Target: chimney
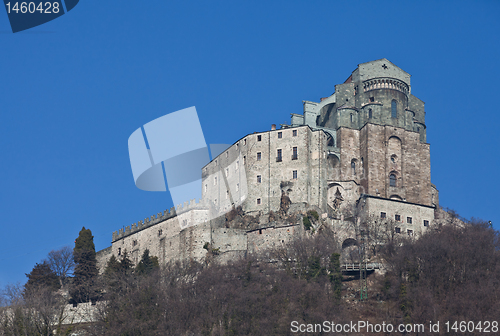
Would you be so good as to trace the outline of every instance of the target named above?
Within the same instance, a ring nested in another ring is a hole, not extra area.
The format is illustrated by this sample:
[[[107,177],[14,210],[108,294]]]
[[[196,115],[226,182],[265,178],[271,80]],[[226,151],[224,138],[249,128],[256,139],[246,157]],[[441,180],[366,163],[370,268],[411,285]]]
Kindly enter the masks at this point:
[[[276,130],[276,124],[272,124],[271,126],[271,130]]]

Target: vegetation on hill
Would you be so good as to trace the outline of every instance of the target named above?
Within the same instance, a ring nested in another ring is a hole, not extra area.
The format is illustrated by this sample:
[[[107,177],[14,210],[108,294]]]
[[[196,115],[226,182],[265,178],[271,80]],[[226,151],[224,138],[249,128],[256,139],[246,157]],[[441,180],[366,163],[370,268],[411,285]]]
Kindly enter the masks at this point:
[[[325,320],[340,323],[367,321],[373,324],[386,323],[396,326],[402,323],[423,323],[428,329],[429,321],[440,322],[442,332],[445,321],[497,321],[500,314],[500,234],[484,222],[475,221],[462,227],[449,225],[428,232],[419,239],[403,238],[390,240],[373,254],[385,265],[382,271],[368,275],[368,300],[359,301],[359,282],[355,275],[342,274],[342,251],[332,232],[324,227],[318,229],[316,233],[277,249],[265,256],[254,255],[222,265],[217,263],[201,264],[194,262],[170,264],[160,268],[156,258],[145,252],[139,264],[134,268],[126,253],[118,258],[111,258],[104,273],[95,284],[106,302],[93,325],[79,326],[92,335],[293,335],[291,323],[322,324]],[[67,301],[41,300],[42,292],[32,293],[32,297],[16,296],[12,289],[9,300],[16,314],[0,313],[0,335],[52,335],[46,318],[44,323],[39,322],[42,317],[58,312]],[[33,326],[37,324],[46,328],[38,331]],[[27,314],[39,310],[46,314]],[[481,334],[478,329],[468,334]]]

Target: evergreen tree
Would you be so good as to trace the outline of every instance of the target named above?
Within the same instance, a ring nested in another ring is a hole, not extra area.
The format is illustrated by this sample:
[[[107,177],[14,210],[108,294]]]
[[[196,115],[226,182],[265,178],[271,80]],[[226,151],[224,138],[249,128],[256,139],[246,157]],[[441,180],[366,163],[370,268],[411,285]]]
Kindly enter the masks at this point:
[[[54,291],[60,288],[60,285],[58,277],[52,270],[47,262],[44,261],[43,263],[37,263],[29,274],[25,274],[29,279],[25,285],[25,292],[36,291],[42,289],[49,289]]]
[[[158,257],[152,257],[149,255],[149,251],[147,248],[143,253],[141,260],[138,264],[136,268],[136,272],[140,274],[150,274],[154,269],[159,267],[158,261]]]
[[[72,288],[70,292],[73,302],[88,302],[88,301],[97,299],[96,282],[98,274],[95,247],[93,241],[93,237],[90,229],[86,229],[83,227],[75,241],[75,247],[73,251],[75,264],[76,264],[75,268]]]

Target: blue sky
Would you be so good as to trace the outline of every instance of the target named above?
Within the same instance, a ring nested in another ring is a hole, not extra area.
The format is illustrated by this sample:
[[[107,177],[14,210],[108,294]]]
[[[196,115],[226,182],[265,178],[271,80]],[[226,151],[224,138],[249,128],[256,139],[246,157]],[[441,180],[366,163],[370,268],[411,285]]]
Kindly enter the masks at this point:
[[[12,34],[5,11],[0,10],[0,142],[1,158],[0,219],[0,285],[25,280],[25,274],[51,250],[72,244],[83,226],[92,230],[97,250],[110,246],[112,232],[173,206],[168,193],[144,192],[135,187],[128,157],[127,140],[134,130],[155,118],[191,106],[196,106],[207,143],[232,143],[246,134],[270,129],[271,124],[289,123],[290,113],[302,113],[302,100],[316,101],[333,93],[335,84],[343,83],[358,64],[385,57],[412,75],[412,93],[426,102],[427,141],[431,144],[432,181],[439,188],[441,204],[456,210],[466,218],[477,217],[493,221],[495,228],[500,229],[498,209],[499,137],[500,110],[496,83],[500,77],[500,42],[500,1],[256,1],[252,2],[228,1],[153,1],[143,2],[83,0],[69,13],[53,21],[25,32]]]

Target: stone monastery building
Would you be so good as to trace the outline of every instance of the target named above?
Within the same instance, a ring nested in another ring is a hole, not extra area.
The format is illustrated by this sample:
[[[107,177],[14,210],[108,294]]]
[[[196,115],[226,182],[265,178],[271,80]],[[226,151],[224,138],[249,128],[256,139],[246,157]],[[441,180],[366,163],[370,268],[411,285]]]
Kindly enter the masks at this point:
[[[272,126],[271,130],[247,135],[237,141],[205,166],[202,170],[202,200],[198,203],[193,201],[156,215],[113,233],[112,246],[98,253],[98,260],[101,268],[112,254],[119,256],[126,252],[136,264],[145,249],[159,258],[160,263],[190,259],[201,260],[206,257],[208,247],[224,260],[284,244],[305,233],[302,219],[308,210],[315,210],[321,219],[315,225],[329,225],[341,239],[356,239],[356,232],[348,229],[346,210],[355,208],[361,215],[393,220],[395,234],[418,235],[434,224],[436,211],[439,207],[438,189],[431,183],[430,168],[430,145],[426,142],[425,103],[411,93],[410,75],[386,59],[359,64],[344,83],[335,85],[335,93],[319,102],[303,101],[303,115],[292,114],[290,125]]]

